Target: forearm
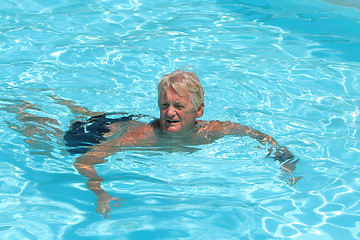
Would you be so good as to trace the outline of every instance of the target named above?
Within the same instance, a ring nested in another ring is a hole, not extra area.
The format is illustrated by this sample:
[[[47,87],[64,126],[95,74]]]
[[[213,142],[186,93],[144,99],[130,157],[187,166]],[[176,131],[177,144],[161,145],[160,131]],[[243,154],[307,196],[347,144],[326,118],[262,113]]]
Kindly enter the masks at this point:
[[[105,158],[110,154],[107,154],[96,152],[91,151],[77,158],[73,165],[75,166],[75,167],[81,175],[87,178],[88,178],[86,185],[90,191],[91,190],[96,196],[98,202],[100,200],[102,196],[108,196],[108,195],[101,187],[101,183],[102,183],[104,179],[103,178],[99,176],[94,167],[95,164],[99,164],[105,162]]]
[[[73,164],[80,174],[88,178],[93,179],[98,179],[100,178],[94,168],[94,165],[106,162],[105,158],[111,154],[106,154],[103,152],[95,151],[93,150],[80,156],[76,158],[75,162]]]
[[[268,143],[274,146],[279,146],[279,145],[274,138],[268,135],[261,132],[250,127],[246,127],[248,128],[245,132],[245,134],[257,140],[258,141],[262,144],[264,144],[264,145]]]
[[[284,172],[289,173],[293,172],[296,167],[296,163],[300,160],[294,160],[295,156],[285,147],[280,146],[274,138],[250,127],[239,124],[232,124],[233,129],[229,128],[234,134],[241,136],[249,136],[255,139],[259,142],[264,145],[268,144],[270,145],[269,152],[267,157],[274,159],[282,164],[281,168],[282,168]],[[295,177],[293,178],[289,178],[290,184],[294,184],[302,177]]]
[[[73,164],[78,171],[81,175],[90,179],[101,179],[103,178],[99,177],[93,165],[79,162],[76,162]]]
[[[89,189],[97,196],[97,198],[102,195],[107,194],[101,187],[101,183],[103,182],[103,179],[101,178],[97,179],[89,179],[86,184]]]
[[[256,130],[251,127],[236,123],[226,122],[225,128],[227,132],[225,133],[228,134],[242,136],[248,136],[255,139],[259,142],[264,145],[268,143],[274,146],[278,146],[278,144],[274,138],[257,130]]]
[[[94,146],[90,151],[86,153],[81,156],[77,157],[73,165],[74,165],[81,175],[88,178],[86,185],[88,189],[92,191],[96,196],[97,201],[96,206],[96,211],[101,214],[106,218],[109,218],[108,214],[111,210],[110,201],[122,201],[119,198],[113,197],[106,192],[102,189],[101,184],[104,179],[98,175],[93,165],[107,162],[106,158],[114,154],[120,145],[115,141],[108,141],[100,145]]]
[[[264,145],[268,144],[272,147],[270,147],[268,157],[270,157],[279,162],[282,163],[287,162],[285,161],[294,159],[294,157],[289,150],[285,147],[280,146],[274,138],[250,127],[243,126],[244,131],[245,135],[249,136],[255,139]]]
[[[113,148],[97,145],[99,146],[93,146],[90,151],[89,151],[82,155],[76,158],[75,161],[74,165],[78,164],[91,165],[99,164],[105,162],[107,157],[112,155],[114,152]]]

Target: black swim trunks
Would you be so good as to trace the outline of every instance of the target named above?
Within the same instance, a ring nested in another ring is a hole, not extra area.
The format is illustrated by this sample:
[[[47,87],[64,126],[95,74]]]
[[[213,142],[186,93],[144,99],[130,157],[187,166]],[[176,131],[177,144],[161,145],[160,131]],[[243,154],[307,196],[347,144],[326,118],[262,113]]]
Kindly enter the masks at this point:
[[[90,147],[100,143],[101,142],[106,140],[103,134],[110,132],[109,125],[113,123],[125,123],[135,119],[135,120],[146,115],[131,115],[114,118],[113,119],[114,115],[126,115],[123,113],[108,113],[95,116],[85,121],[77,121],[71,124],[68,131],[64,134],[65,145],[70,148],[67,149],[70,154],[83,154],[90,150]]]

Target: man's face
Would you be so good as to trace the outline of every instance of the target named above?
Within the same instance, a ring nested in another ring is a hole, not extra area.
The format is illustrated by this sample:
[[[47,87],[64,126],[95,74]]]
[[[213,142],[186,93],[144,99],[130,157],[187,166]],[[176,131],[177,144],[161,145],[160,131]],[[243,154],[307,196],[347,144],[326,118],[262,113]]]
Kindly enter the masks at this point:
[[[203,105],[197,110],[195,110],[189,93],[183,90],[184,94],[180,95],[170,86],[166,95],[163,91],[158,99],[158,104],[160,111],[160,128],[165,131],[172,132],[185,132],[191,130],[194,126],[197,118],[202,116],[204,106]]]

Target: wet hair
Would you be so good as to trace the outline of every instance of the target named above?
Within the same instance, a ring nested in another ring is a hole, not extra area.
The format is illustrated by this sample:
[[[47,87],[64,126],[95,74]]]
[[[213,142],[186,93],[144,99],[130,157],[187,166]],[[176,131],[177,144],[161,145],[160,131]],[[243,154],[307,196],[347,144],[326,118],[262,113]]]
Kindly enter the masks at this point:
[[[160,96],[162,92],[167,93],[170,87],[178,94],[182,96],[189,93],[192,102],[194,106],[194,110],[198,110],[204,102],[204,91],[202,87],[201,83],[198,77],[194,72],[181,70],[177,70],[169,74],[164,75],[160,81],[158,85],[158,95]]]

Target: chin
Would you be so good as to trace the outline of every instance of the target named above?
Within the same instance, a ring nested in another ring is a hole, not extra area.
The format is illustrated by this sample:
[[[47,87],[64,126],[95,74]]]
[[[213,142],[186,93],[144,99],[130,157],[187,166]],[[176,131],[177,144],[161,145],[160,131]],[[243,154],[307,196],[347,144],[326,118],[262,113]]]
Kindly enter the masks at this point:
[[[161,123],[160,127],[163,131],[168,132],[176,133],[177,132],[181,132],[183,129],[180,124],[176,124],[175,126],[170,124],[167,124],[166,122],[162,124]]]
[[[182,129],[175,128],[169,127],[170,128],[165,128],[166,133],[167,132],[171,132],[176,133],[177,132],[181,132]]]

